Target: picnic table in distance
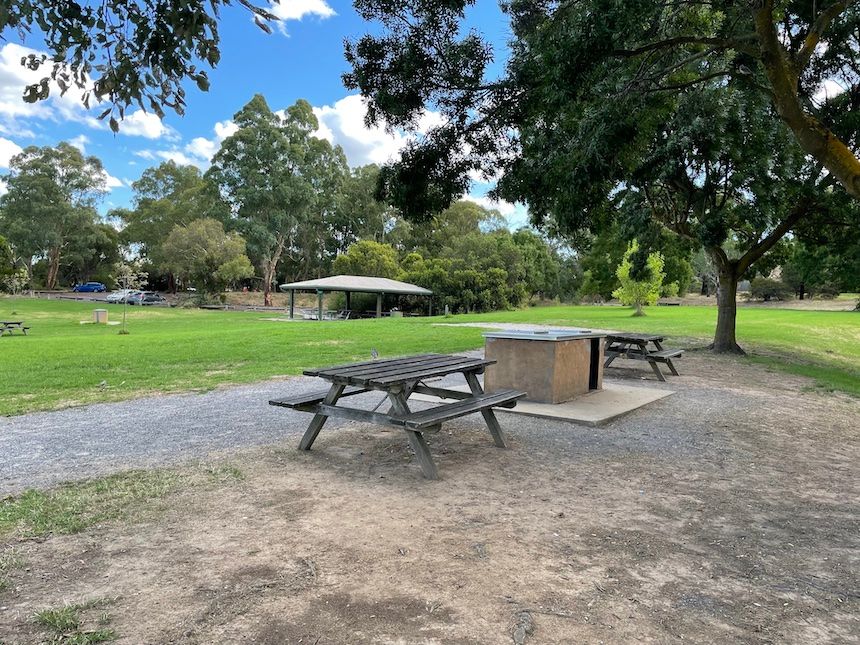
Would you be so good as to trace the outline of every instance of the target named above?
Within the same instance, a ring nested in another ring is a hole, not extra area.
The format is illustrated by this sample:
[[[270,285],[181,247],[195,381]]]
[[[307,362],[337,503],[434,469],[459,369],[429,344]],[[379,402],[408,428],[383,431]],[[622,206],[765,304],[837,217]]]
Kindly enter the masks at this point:
[[[632,333],[620,333],[607,334],[606,340],[604,368],[609,366],[616,358],[621,357],[631,359],[648,361],[652,369],[659,380],[665,382],[666,380],[659,367],[658,363],[665,363],[673,375],[680,376],[671,359],[679,357],[684,353],[682,349],[665,349],[662,345],[663,335]],[[654,346],[654,350],[649,348],[649,344]]]
[[[497,447],[506,447],[504,435],[492,410],[493,407],[514,407],[519,399],[527,396],[525,392],[507,389],[485,394],[476,376],[495,361],[480,358],[435,354],[425,354],[384,360],[376,360],[303,371],[305,375],[317,377],[332,383],[328,389],[269,401],[270,405],[285,407],[313,413],[313,417],[299,445],[300,450],[309,450],[326,421],[331,416],[395,427],[404,431],[426,478],[438,479],[437,470],[423,433],[439,432],[443,422],[477,412],[481,412]],[[391,408],[385,413],[336,405],[341,398],[363,393],[369,391],[382,391],[391,402]],[[461,373],[470,387],[470,392],[447,389],[425,384],[426,379]],[[415,392],[456,400],[421,411],[411,411],[407,399]]]
[[[13,335],[13,332],[19,331],[26,336],[30,327],[24,326],[24,321],[0,321],[0,336],[6,334]]]

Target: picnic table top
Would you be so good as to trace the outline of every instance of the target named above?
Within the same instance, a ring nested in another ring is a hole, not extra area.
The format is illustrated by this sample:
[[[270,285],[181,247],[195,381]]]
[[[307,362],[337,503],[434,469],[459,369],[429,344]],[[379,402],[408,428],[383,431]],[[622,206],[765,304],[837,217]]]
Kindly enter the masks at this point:
[[[306,370],[302,373],[308,376],[315,376],[338,383],[381,389],[393,389],[405,383],[460,372],[480,372],[487,366],[495,363],[494,360],[442,354],[424,354],[391,359],[367,361],[324,368]]]
[[[23,325],[24,321],[0,321],[0,325],[1,324],[5,326],[19,326]]]
[[[607,335],[607,342],[641,342],[662,341],[665,336],[657,334],[633,333],[623,332],[614,332]]]

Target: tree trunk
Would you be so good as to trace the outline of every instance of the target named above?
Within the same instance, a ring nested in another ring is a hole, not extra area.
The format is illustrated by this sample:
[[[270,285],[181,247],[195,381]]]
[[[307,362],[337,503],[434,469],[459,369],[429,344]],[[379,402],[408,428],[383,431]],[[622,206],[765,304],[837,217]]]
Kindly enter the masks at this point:
[[[283,235],[278,235],[277,244],[271,257],[268,261],[264,261],[263,267],[264,295],[264,306],[272,307],[271,287],[275,279],[278,264],[285,248],[286,240]]]
[[[264,262],[263,280],[264,284],[264,306],[268,307],[272,307],[271,289],[271,285],[274,279],[275,265],[272,261]]]
[[[46,279],[46,290],[52,290],[56,289],[58,276],[60,259],[60,251],[59,247],[54,247],[49,252],[49,260],[48,271]]]
[[[745,353],[736,342],[736,327],[738,275],[733,266],[720,267],[719,278],[719,284],[717,290],[717,300],[718,314],[714,340],[711,349],[717,353],[726,353],[741,354]]]
[[[799,300],[804,300],[805,294],[806,293],[805,288],[805,284],[801,283],[799,287]]]
[[[634,304],[634,311],[632,315],[634,317],[639,317],[646,316],[642,306],[642,302],[636,301]]]

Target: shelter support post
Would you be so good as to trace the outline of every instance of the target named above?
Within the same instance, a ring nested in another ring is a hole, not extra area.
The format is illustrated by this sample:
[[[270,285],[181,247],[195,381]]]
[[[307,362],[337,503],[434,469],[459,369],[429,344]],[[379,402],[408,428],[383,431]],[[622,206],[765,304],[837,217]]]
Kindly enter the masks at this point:
[[[295,290],[289,290],[289,318],[292,319],[294,318],[294,300]]]
[[[351,292],[346,290],[345,294],[346,304],[346,310],[351,311]]]
[[[383,293],[377,293],[376,310],[376,318],[382,318],[382,303]]]
[[[318,320],[323,321],[323,290],[317,290],[318,302]]]

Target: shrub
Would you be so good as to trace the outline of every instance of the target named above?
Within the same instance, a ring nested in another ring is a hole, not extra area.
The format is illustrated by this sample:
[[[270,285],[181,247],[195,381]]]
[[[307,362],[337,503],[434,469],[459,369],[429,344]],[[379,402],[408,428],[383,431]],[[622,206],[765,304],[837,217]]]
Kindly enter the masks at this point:
[[[788,285],[780,281],[762,277],[755,277],[750,284],[750,297],[756,299],[760,299],[764,301],[777,300],[788,300],[793,294],[793,289]]]

